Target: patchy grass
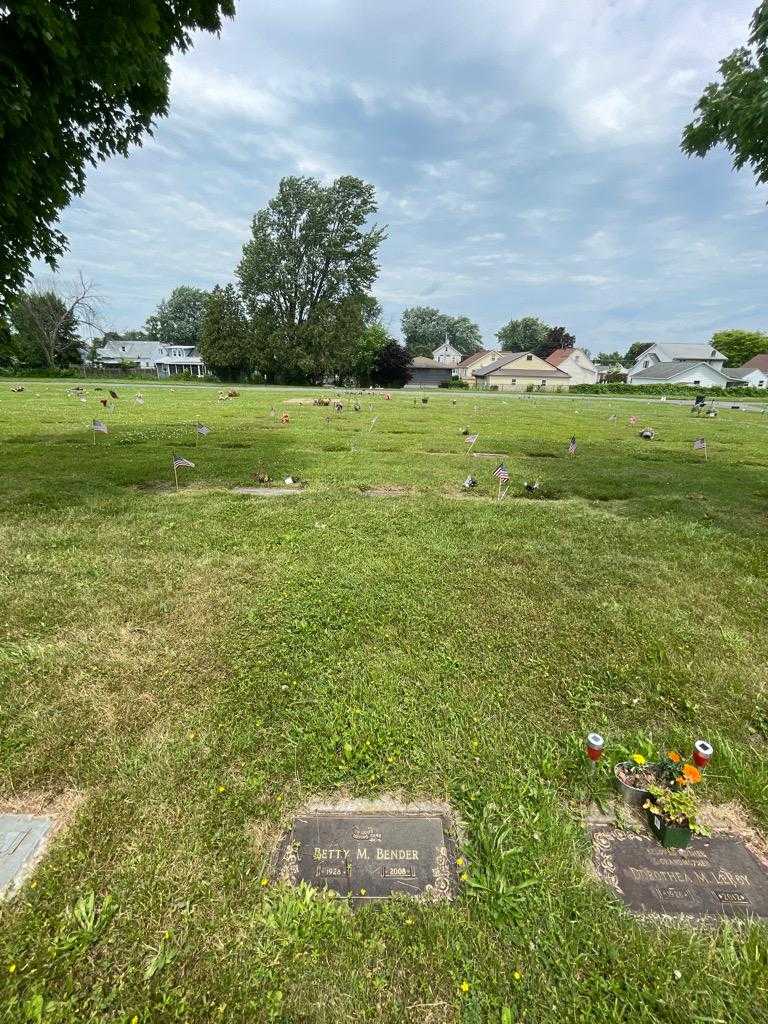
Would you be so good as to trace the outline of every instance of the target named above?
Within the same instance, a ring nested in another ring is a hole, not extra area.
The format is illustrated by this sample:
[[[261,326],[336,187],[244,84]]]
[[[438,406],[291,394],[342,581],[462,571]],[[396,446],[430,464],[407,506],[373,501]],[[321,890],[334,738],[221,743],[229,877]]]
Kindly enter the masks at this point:
[[[120,387],[115,410],[102,415],[94,392],[81,404],[60,384],[33,382],[21,396],[0,387],[0,799],[22,801],[25,793],[79,793],[82,803],[29,884],[0,913],[0,1020],[16,1022],[425,1022],[764,1021],[768,1015],[766,929],[731,925],[703,930],[643,924],[627,915],[584,869],[590,848],[580,820],[585,802],[609,795],[607,767],[591,779],[580,752],[581,736],[593,727],[627,748],[647,738],[684,747],[702,734],[719,750],[706,790],[715,801],[739,800],[759,829],[768,828],[766,749],[768,418],[735,410],[706,421],[675,405],[563,398],[524,400],[467,394],[361,399],[362,413],[283,403],[296,392],[243,388],[239,399],[218,403],[216,389],[149,387]],[[311,796],[337,794],[450,800],[464,821],[469,879],[455,904],[439,908],[400,901],[357,912],[307,891],[262,885],[274,844],[292,809]],[[229,489],[252,485],[260,472],[307,481],[302,499],[248,500]],[[462,427],[479,433],[482,450],[505,453],[511,476],[509,500],[496,502],[495,462],[468,458]],[[196,462],[175,492],[170,460],[176,451]],[[479,479],[472,501],[450,501],[470,471]],[[522,500],[524,481],[538,477],[549,501]],[[93,444],[87,425],[93,415],[108,420],[110,433]],[[690,447],[699,434],[708,437],[708,463]],[[193,424],[200,419],[214,431],[195,446]],[[658,433],[651,445],[636,436],[647,423]],[[359,499],[375,492],[400,494],[397,501]],[[580,443],[575,459],[565,453],[572,433]]]

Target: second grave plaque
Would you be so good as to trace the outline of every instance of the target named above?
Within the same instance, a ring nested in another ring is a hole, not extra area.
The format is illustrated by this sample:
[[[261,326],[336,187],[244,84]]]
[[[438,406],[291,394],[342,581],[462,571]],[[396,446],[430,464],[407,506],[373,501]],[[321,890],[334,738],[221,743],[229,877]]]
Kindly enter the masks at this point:
[[[296,818],[292,828],[282,843],[279,856],[278,878],[295,885],[303,880],[316,888],[332,890],[360,901],[376,901],[400,894],[442,900],[451,899],[455,894],[457,882],[454,851],[443,817],[438,814],[340,814],[311,812]]]

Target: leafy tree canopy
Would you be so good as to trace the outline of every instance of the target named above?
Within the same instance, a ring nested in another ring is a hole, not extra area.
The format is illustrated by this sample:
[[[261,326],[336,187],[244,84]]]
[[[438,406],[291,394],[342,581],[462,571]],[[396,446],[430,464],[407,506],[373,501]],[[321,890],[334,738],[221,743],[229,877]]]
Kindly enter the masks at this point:
[[[681,148],[687,155],[703,157],[718,144],[724,145],[732,156],[735,170],[750,165],[758,183],[768,183],[768,0],[764,0],[753,14],[748,46],[736,49],[719,63],[720,81],[708,84],[696,105],[694,119],[683,130]]]
[[[168,112],[169,54],[188,50],[193,30],[220,31],[222,16],[234,16],[234,0],[100,0],[69,0],[53,3],[48,0],[6,0],[0,7],[0,33],[3,71],[0,83],[0,234],[0,320],[13,296],[22,288],[34,259],[44,259],[53,267],[66,248],[66,239],[55,226],[60,212],[85,186],[87,167],[116,154],[125,155],[151,127],[154,118]]]
[[[79,336],[76,314],[54,290],[24,292],[19,295],[10,310],[10,349],[11,363],[33,367],[60,368],[82,363],[81,341]]]
[[[222,288],[217,285],[206,298],[201,321],[199,341],[199,351],[207,367],[218,376],[224,379],[237,379],[250,371],[254,360],[253,338],[239,294],[231,283]]]
[[[617,351],[611,352],[599,352],[594,358],[595,364],[602,366],[608,366],[623,365],[623,360],[626,357]]]
[[[726,356],[728,365],[732,367],[739,367],[759,353],[768,352],[768,334],[758,331],[749,331],[734,329],[713,333],[711,345]]]
[[[418,356],[431,357],[433,351],[448,340],[464,357],[482,349],[482,339],[479,327],[466,316],[454,316],[440,312],[437,308],[417,306],[405,309],[402,315],[401,324],[406,345],[411,357]]]
[[[199,341],[203,317],[209,293],[196,287],[180,286],[173,290],[167,298],[161,301],[156,310],[146,321],[145,329],[149,338],[164,342],[185,345],[196,345]]]
[[[535,352],[544,342],[550,329],[550,327],[534,316],[528,316],[518,319],[512,319],[496,333],[496,337],[501,343],[502,350],[511,352],[518,351],[530,351]]]
[[[408,348],[391,339],[377,353],[372,372],[372,383],[382,387],[403,387],[411,377],[409,366],[412,357]]]
[[[374,187],[352,176],[343,176],[326,186],[311,177],[283,177],[275,198],[253,218],[251,241],[247,242],[237,271],[245,304],[254,326],[261,362],[269,379],[275,372],[291,375],[291,379],[321,380],[345,366],[364,326],[379,317],[380,308],[367,292],[378,273],[377,252],[386,232],[382,227],[365,227],[368,219],[376,210]]]
[[[545,359],[554,351],[558,349],[572,348],[575,343],[575,336],[571,334],[562,326],[558,326],[549,329],[545,338],[536,349],[535,353],[543,359]]]

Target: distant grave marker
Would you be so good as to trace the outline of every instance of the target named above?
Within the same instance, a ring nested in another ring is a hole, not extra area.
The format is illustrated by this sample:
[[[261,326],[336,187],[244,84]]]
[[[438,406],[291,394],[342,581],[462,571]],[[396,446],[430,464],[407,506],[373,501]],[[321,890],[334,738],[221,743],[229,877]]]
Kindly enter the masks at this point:
[[[686,850],[664,849],[652,836],[635,834],[603,826],[591,826],[594,864],[599,877],[610,886],[630,910],[639,913],[698,918],[713,917],[754,917],[768,920],[768,866],[736,835],[720,835],[709,838],[696,837]]]
[[[12,895],[21,884],[26,873],[35,862],[53,825],[53,819],[49,817],[20,814],[0,814],[0,898]]]
[[[232,493],[268,498],[292,495],[303,493],[301,488],[297,486],[273,487],[251,487],[245,486],[232,488]]]
[[[421,896],[433,900],[450,900],[455,896],[457,885],[455,849],[444,816],[436,813],[355,813],[311,812],[296,818],[290,831],[284,838],[278,854],[278,878],[294,886],[304,881],[317,888],[328,889],[362,902],[375,902],[397,895]]]

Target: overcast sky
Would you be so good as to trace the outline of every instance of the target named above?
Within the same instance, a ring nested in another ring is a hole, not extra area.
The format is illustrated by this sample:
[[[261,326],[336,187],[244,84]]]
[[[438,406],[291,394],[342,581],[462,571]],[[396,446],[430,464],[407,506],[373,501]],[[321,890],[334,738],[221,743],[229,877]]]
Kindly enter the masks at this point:
[[[567,327],[590,350],[624,349],[635,340],[700,341],[726,327],[765,328],[767,191],[755,188],[750,172],[733,173],[726,153],[690,161],[679,152],[680,132],[719,59],[745,40],[755,0],[393,0],[240,0],[238,14],[219,37],[200,36],[193,51],[173,59],[171,114],[129,159],[117,158],[91,173],[86,195],[72,204],[61,220],[72,249],[61,268],[63,278],[80,268],[98,284],[108,325],[119,330],[139,327],[163,296],[180,283],[208,288],[231,280],[254,213],[272,196],[282,175],[356,175],[375,185],[380,208],[376,220],[390,229],[380,254],[381,271],[375,290],[395,335],[404,306],[424,303],[478,322],[487,347],[508,318],[531,314]]]

